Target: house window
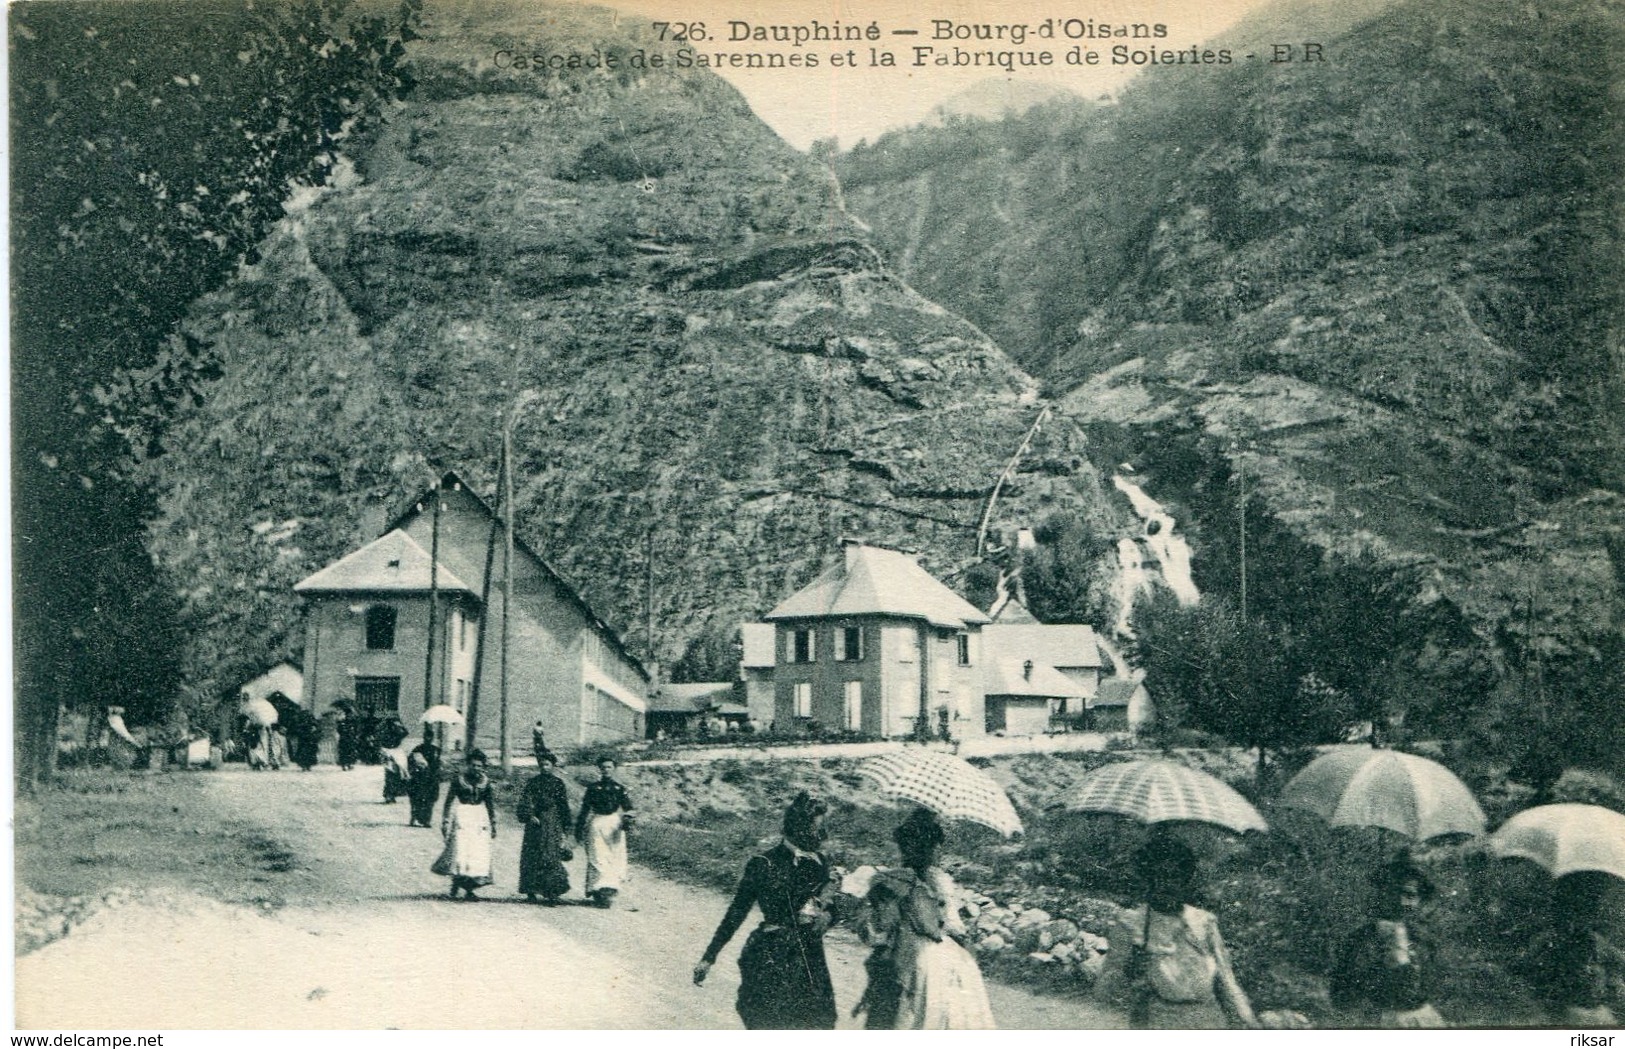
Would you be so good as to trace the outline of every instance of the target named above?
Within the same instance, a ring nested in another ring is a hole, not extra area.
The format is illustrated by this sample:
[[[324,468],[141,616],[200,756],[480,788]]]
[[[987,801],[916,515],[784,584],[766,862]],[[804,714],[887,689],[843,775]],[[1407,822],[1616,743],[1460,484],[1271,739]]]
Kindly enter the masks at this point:
[[[846,627],[837,631],[836,637],[838,646],[836,659],[840,661],[851,662],[857,662],[863,660],[862,643],[862,630],[858,627]]]
[[[466,651],[468,640],[468,628],[469,624],[467,615],[460,610],[457,611],[458,622],[457,632],[458,640],[458,651]]]
[[[811,663],[815,661],[816,656],[815,633],[810,629],[800,629],[792,632],[792,647],[791,654],[793,663]]]
[[[799,718],[811,718],[812,685],[807,682],[794,684],[794,704],[795,716]]]
[[[357,677],[355,681],[355,704],[360,715],[366,717],[381,717],[399,712],[400,677]]]
[[[957,661],[959,666],[969,666],[971,662],[970,655],[970,641],[968,633],[959,633],[956,635]]]
[[[847,681],[844,687],[845,709],[845,719],[846,727],[851,731],[860,731],[862,727],[862,700],[863,686],[861,680]]]
[[[372,605],[366,609],[365,620],[366,646],[368,650],[394,650],[395,644],[397,609],[387,605]]]
[[[469,706],[471,691],[471,682],[466,679],[456,679],[456,709],[460,712],[466,712]]]

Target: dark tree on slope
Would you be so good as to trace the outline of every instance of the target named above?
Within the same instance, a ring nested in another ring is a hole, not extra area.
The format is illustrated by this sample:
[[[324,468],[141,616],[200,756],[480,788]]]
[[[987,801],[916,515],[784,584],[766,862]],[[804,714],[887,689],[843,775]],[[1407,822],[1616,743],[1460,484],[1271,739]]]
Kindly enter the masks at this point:
[[[212,367],[195,346],[171,333],[186,307],[247,259],[296,186],[320,184],[337,162],[337,146],[410,83],[401,64],[419,0],[405,0],[393,18],[348,16],[344,0],[311,0],[264,10],[224,3],[39,4],[11,12],[13,309],[12,362],[17,769],[24,785],[50,775],[58,709],[123,701],[135,721],[158,714],[175,685],[173,604],[161,593],[141,539],[152,501],[129,469],[153,450],[171,407],[196,393]]]
[[[1225,599],[1209,595],[1196,607],[1181,608],[1170,594],[1160,593],[1155,600],[1140,606],[1133,618],[1135,656],[1146,672],[1146,686],[1160,709],[1166,702],[1169,716],[1182,718],[1183,725],[1159,725],[1163,731],[1183,726],[1213,733],[1258,754],[1259,778],[1265,780],[1270,756],[1285,750],[1338,739],[1356,719],[1354,699],[1328,683],[1312,663],[1313,648],[1304,638],[1281,626],[1259,619],[1242,617]]]

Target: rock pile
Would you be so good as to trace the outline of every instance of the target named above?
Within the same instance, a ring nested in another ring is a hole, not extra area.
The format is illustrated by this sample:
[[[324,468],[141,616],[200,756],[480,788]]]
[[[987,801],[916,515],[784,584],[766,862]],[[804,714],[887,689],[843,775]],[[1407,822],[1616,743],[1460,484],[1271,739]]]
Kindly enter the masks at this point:
[[[1013,900],[1001,903],[986,894],[972,894],[966,908],[972,943],[979,954],[990,955],[1010,953],[1021,955],[1032,965],[1057,968],[1092,986],[1102,971],[1109,945],[1105,935],[1082,928],[1078,922],[1066,917],[1058,917],[1039,907],[1031,907]]]

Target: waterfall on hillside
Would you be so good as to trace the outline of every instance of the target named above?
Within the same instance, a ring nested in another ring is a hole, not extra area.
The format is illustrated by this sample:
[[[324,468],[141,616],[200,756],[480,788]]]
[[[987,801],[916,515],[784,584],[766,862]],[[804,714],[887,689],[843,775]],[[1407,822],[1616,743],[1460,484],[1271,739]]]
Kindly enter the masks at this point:
[[[1146,495],[1138,486],[1119,475],[1114,475],[1113,484],[1127,496],[1133,508],[1146,524],[1143,540],[1119,539],[1119,575],[1114,591],[1119,607],[1117,630],[1120,636],[1131,636],[1128,623],[1135,598],[1150,583],[1141,552],[1142,547],[1156,561],[1163,579],[1184,607],[1196,604],[1201,596],[1191,576],[1191,553],[1188,543],[1174,532],[1175,521],[1158,502]]]
[[[1141,548],[1136,540],[1129,538],[1118,539],[1119,568],[1113,587],[1113,595],[1118,611],[1117,619],[1114,628],[1117,636],[1133,637],[1129,620],[1136,602],[1141,594],[1150,592],[1151,581],[1143,566]]]

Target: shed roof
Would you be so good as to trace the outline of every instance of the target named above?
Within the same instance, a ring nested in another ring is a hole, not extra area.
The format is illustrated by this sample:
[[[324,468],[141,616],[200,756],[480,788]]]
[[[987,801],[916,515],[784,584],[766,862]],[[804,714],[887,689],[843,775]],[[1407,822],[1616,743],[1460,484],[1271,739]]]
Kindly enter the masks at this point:
[[[398,527],[295,584],[294,591],[300,593],[325,592],[427,592],[431,590],[431,560],[429,552]],[[474,592],[442,563],[434,574],[434,590]]]
[[[763,619],[783,620],[879,614],[918,619],[942,628],[963,629],[968,625],[989,623],[988,617],[921,568],[911,556],[883,548],[853,543],[847,545],[845,559],[771,610]]]
[[[1143,687],[1143,682],[1121,678],[1108,678],[1101,681],[1096,692],[1090,703],[1091,707],[1105,707],[1128,706],[1135,693]]]
[[[990,696],[1032,696],[1066,698],[1082,698],[1084,694],[1077,684],[1053,667],[1036,662],[1032,664],[1030,677],[1026,674],[1025,660],[1011,659],[999,659],[986,663],[984,671],[985,693]]]
[[[656,713],[693,713],[714,708],[732,701],[733,687],[732,682],[705,682],[701,683],[687,683],[665,684],[649,698],[649,711]]]
[[[1090,668],[1103,666],[1098,642],[1092,627],[1084,624],[1011,623],[1002,621],[990,624],[982,630],[984,652],[992,659],[1031,659],[1036,663],[1058,668]]]

